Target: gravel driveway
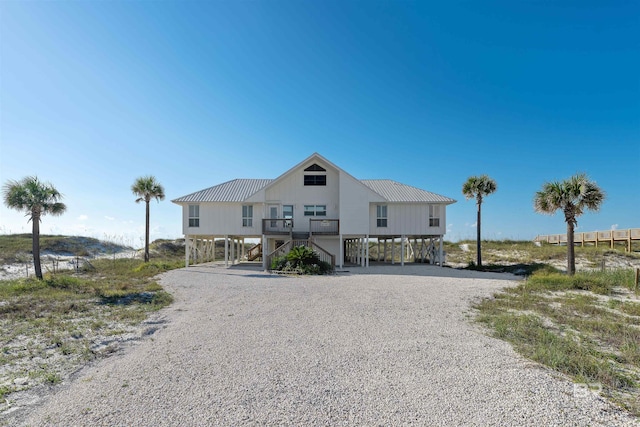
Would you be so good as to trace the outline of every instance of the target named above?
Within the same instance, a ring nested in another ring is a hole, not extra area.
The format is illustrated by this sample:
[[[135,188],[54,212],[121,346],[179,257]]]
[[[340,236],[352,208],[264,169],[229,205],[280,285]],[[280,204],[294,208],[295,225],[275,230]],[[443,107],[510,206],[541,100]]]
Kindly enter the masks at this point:
[[[159,331],[119,354],[94,364],[32,411],[24,425],[232,426],[237,425],[300,426],[379,426],[414,425],[538,426],[637,425],[637,420],[611,406],[594,394],[514,354],[509,345],[486,336],[480,326],[469,321],[471,301],[513,284],[512,276],[461,271],[421,265],[357,268],[328,277],[283,277],[266,274],[254,268],[238,266],[227,269],[215,264],[167,272],[160,282],[173,293],[177,301],[161,313],[167,321]]]

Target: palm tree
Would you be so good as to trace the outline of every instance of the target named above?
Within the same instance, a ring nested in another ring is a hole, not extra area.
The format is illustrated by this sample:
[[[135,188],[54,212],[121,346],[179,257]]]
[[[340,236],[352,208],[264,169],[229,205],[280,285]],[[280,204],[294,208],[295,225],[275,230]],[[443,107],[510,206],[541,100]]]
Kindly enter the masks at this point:
[[[467,179],[462,188],[462,192],[467,200],[472,198],[476,198],[477,210],[477,266],[482,267],[481,244],[481,207],[484,197],[494,193],[497,189],[497,184],[493,179],[486,175],[482,175],[480,176],[472,176]]]
[[[3,194],[4,202],[7,207],[25,212],[25,216],[29,217],[28,221],[32,221],[32,252],[36,277],[41,280],[43,278],[41,269],[40,254],[40,230],[39,228],[42,216],[47,214],[56,215],[61,215],[66,209],[66,205],[59,201],[62,197],[61,193],[51,184],[42,182],[35,176],[28,176],[19,181],[10,180],[6,182],[3,188]]]
[[[564,181],[560,182],[549,182],[544,184],[541,191],[536,192],[534,199],[534,210],[539,213],[553,215],[559,208],[563,211],[567,228],[567,273],[572,276],[575,272],[574,229],[577,224],[577,218],[586,210],[598,211],[605,198],[605,192],[598,187],[596,183],[590,180],[586,174],[577,174]]]
[[[149,175],[137,178],[131,188],[134,195],[138,196],[137,203],[143,201],[146,203],[146,219],[145,242],[145,248],[144,261],[149,262],[149,250],[150,210],[149,203],[154,197],[157,201],[164,200],[165,196],[163,186],[158,182],[154,176]]]

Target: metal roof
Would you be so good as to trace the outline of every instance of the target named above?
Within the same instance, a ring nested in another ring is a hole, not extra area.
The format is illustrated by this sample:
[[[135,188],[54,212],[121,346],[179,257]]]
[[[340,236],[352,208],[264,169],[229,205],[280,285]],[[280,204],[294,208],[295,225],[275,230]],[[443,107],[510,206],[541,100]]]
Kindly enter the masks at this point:
[[[399,202],[412,203],[417,202],[440,203],[444,203],[448,204],[455,203],[455,200],[444,196],[427,191],[391,180],[384,179],[378,180],[361,180],[361,182],[372,190],[380,195],[390,202]]]
[[[178,203],[209,202],[242,202],[274,181],[274,179],[235,179],[230,181],[174,199],[173,202]],[[450,198],[407,185],[391,180],[382,179],[378,180],[360,180],[360,182],[390,202],[419,203],[443,203],[448,204],[456,202]]]
[[[190,202],[241,202],[243,201],[273,181],[272,179],[235,179],[230,181],[180,197],[171,201],[175,203]]]

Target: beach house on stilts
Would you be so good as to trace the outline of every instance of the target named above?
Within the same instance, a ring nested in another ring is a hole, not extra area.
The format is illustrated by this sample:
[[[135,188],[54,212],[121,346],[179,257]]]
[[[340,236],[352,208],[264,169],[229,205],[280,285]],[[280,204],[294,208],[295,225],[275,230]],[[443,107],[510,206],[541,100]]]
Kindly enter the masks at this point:
[[[377,255],[374,261],[404,264],[408,260],[442,265],[444,261],[442,244],[446,229],[446,207],[456,201],[450,198],[387,179],[358,180],[319,154],[315,153],[275,179],[236,179],[177,198],[172,201],[182,207],[183,232],[186,244],[186,265],[214,261],[216,240],[224,240],[225,253],[224,260],[226,266],[245,260],[261,260],[264,269],[269,269],[272,257],[284,254],[294,246],[304,245],[313,248],[323,260],[341,268],[346,264],[367,267],[370,261],[370,247],[377,245]],[[245,239],[252,239],[258,243],[245,253]]]

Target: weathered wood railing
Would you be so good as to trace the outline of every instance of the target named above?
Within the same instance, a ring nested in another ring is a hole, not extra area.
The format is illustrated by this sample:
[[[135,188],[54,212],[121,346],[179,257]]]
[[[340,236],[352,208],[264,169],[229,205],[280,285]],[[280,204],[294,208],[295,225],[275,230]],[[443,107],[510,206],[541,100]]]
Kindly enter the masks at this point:
[[[259,243],[249,249],[247,253],[247,260],[249,261],[253,261],[261,256],[262,256],[262,245],[263,244]]]
[[[311,235],[339,235],[339,219],[310,219],[310,225],[309,229]]]
[[[614,247],[615,242],[626,242],[626,251],[631,252],[631,243],[635,240],[640,240],[640,228],[633,228],[635,229],[611,230],[587,232],[579,232],[574,234],[574,244],[579,244],[583,247],[585,243],[594,243],[597,248],[599,243],[608,243],[610,248]],[[567,234],[556,234],[554,235],[539,235],[533,240],[539,242],[544,242],[554,244],[567,244]]]
[[[263,234],[290,234],[293,229],[293,219],[273,218],[275,219],[262,219],[262,226]]]

